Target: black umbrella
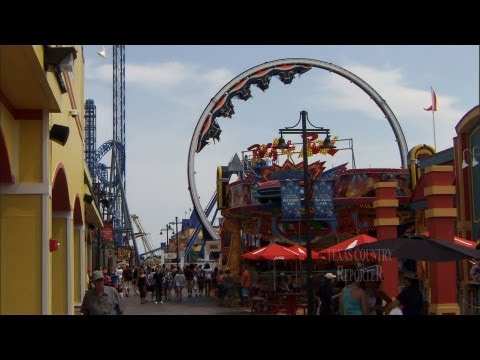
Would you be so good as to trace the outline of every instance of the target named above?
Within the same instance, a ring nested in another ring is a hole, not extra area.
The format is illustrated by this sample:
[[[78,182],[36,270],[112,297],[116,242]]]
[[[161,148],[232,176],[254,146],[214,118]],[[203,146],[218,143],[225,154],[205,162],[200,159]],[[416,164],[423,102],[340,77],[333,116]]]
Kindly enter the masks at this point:
[[[404,235],[400,237],[382,240],[357,246],[354,250],[359,251],[372,251],[388,257],[389,256],[406,259],[432,261],[437,262],[461,260],[467,258],[480,258],[480,251],[461,246],[449,241],[443,240],[434,240],[422,235]]]

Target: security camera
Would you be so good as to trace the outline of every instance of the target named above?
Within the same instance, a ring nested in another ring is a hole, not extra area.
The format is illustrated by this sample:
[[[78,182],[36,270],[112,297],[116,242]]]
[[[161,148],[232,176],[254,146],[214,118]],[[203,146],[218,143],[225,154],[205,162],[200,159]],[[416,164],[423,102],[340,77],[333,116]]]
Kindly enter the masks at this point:
[[[78,111],[77,109],[74,109],[70,110],[70,116],[75,117],[79,116],[78,115]]]

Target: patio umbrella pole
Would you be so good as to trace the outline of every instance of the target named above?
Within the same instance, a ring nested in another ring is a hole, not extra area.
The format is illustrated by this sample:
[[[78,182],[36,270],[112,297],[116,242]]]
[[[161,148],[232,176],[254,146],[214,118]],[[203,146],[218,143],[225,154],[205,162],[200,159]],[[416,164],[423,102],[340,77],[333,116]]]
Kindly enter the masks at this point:
[[[276,290],[276,274],[275,265],[276,261],[274,259],[273,264],[274,264],[273,269],[273,278],[274,282],[273,287],[274,293]]]
[[[298,270],[297,263],[295,260],[296,274],[296,283],[298,287]],[[300,263],[300,260],[299,261]]]

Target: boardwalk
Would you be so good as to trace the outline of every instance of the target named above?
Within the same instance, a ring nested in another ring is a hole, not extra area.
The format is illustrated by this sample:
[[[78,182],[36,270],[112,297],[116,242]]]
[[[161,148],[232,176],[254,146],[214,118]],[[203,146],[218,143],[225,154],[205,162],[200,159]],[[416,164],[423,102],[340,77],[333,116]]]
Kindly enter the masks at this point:
[[[140,299],[138,295],[134,296],[124,297],[125,309],[125,315],[250,315],[250,307],[245,307],[235,306],[227,308],[218,305],[218,299],[213,296],[207,298],[205,296],[189,298],[184,294],[181,302],[173,298],[172,301],[161,304],[155,304],[155,302],[150,302],[150,295],[147,297],[148,303],[144,304],[140,304]],[[172,291],[172,298],[174,295]]]

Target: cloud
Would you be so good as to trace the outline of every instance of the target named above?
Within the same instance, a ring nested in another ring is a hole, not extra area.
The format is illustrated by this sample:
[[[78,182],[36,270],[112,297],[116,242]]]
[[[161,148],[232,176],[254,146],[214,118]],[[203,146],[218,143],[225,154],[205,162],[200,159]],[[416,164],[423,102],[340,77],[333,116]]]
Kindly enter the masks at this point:
[[[165,93],[177,88],[190,85],[196,87],[204,87],[206,91],[210,93],[214,90],[218,90],[230,80],[233,78],[233,73],[226,68],[202,69],[197,65],[179,62],[159,62],[161,63],[137,64],[126,64],[125,72],[126,80],[129,85],[138,85],[142,87],[159,90]],[[86,64],[86,75],[87,79],[95,79],[110,83],[112,82],[112,64]]]
[[[433,136],[432,113],[423,110],[431,105],[431,93],[428,85],[422,90],[408,84],[402,70],[393,68],[377,68],[364,65],[345,65],[344,67],[364,80],[384,99],[395,115],[402,128],[410,148],[419,143],[433,143]],[[313,93],[309,95],[309,102],[333,110],[351,111],[357,113],[359,117],[365,117],[385,122],[385,118],[376,104],[358,87],[345,79],[330,73],[318,76],[316,80],[316,86]],[[441,150],[452,146],[452,139],[455,135],[455,125],[464,113],[464,109],[459,109],[454,106],[458,99],[441,92],[447,89],[434,89],[437,95],[438,103],[438,110],[435,114],[437,148]]]

